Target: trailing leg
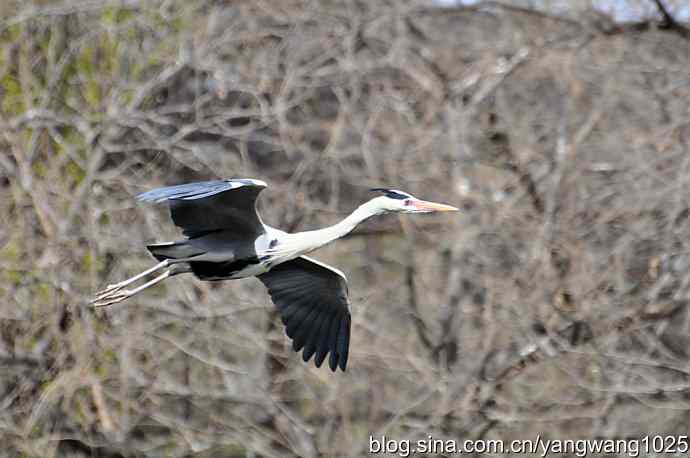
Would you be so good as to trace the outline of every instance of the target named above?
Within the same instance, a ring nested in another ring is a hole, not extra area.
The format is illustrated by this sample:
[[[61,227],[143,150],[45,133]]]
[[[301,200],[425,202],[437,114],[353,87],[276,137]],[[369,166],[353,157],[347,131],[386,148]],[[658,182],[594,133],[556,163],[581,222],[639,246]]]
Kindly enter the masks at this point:
[[[157,264],[157,265],[121,282],[114,284],[108,285],[105,289],[100,291],[96,293],[96,296],[92,302],[93,303],[103,296],[114,293],[136,281],[158,270],[166,267],[170,265],[170,261],[166,259]]]
[[[97,293],[93,300],[90,303],[95,307],[105,306],[120,302],[158,283],[171,276],[192,271],[189,264],[185,262],[166,259],[155,266],[132,277],[119,283],[110,285],[105,289]],[[170,266],[170,268],[165,270],[162,274],[138,287],[131,290],[122,290],[123,288],[148,275],[158,270]]]
[[[138,287],[131,290],[126,289],[121,291],[121,287],[98,296],[91,302],[94,307],[99,307],[111,305],[122,301],[137,294],[142,291],[150,287],[155,285],[169,277],[172,269],[169,269],[160,275]]]

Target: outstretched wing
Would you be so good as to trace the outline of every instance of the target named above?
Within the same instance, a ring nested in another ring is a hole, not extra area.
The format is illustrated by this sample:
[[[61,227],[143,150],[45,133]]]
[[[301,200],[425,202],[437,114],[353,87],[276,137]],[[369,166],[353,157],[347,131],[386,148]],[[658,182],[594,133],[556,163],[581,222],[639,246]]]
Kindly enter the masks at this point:
[[[267,186],[263,181],[251,179],[229,179],[223,180],[201,182],[158,188],[136,196],[139,200],[157,202],[168,201],[170,208],[171,217],[176,225],[183,229],[183,233],[189,237],[194,237],[218,230],[231,229],[235,232],[245,234],[249,237],[256,237],[264,231],[263,227],[256,210],[256,200],[259,193]]]
[[[293,340],[293,349],[297,352],[303,349],[303,359],[306,363],[315,354],[315,366],[320,367],[329,352],[329,366],[333,372],[339,366],[344,372],[347,363],[349,346],[351,319],[349,308],[347,282],[345,276],[338,270],[305,256],[301,257],[279,264],[266,273],[257,276],[267,288],[272,300],[279,311],[288,336]]]

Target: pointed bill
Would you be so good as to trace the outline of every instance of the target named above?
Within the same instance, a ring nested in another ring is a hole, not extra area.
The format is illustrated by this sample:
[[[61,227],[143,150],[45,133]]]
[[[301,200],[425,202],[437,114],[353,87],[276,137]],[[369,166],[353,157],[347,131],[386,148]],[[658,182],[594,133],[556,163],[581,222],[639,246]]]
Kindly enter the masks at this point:
[[[414,207],[421,211],[430,212],[442,212],[459,211],[459,209],[455,207],[449,205],[438,203],[421,200],[416,200],[411,203]]]

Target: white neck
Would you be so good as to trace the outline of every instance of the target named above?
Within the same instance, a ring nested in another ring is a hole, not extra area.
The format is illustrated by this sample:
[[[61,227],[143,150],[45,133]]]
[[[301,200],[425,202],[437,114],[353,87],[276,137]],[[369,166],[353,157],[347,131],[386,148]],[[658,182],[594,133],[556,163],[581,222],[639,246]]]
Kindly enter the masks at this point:
[[[275,250],[275,254],[283,261],[291,259],[307,253],[325,245],[349,233],[359,224],[370,217],[379,213],[369,202],[363,204],[342,221],[334,225],[321,229],[290,234],[286,234]]]
[[[376,214],[370,207],[368,202],[359,207],[343,220],[336,224],[322,229],[303,232],[294,234],[295,235],[302,237],[316,245],[314,248],[320,247],[346,235],[354,229],[359,224],[370,217]]]

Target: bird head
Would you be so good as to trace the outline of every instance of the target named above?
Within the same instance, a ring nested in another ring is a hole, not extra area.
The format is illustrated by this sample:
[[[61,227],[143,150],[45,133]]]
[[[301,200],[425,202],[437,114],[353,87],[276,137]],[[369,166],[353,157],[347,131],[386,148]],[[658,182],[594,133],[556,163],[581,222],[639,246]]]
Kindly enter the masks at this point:
[[[410,213],[424,213],[439,212],[458,211],[458,208],[448,205],[426,201],[417,198],[408,193],[396,189],[378,188],[372,188],[371,191],[380,192],[382,195],[371,200],[370,203],[379,211],[383,213],[389,212]]]

